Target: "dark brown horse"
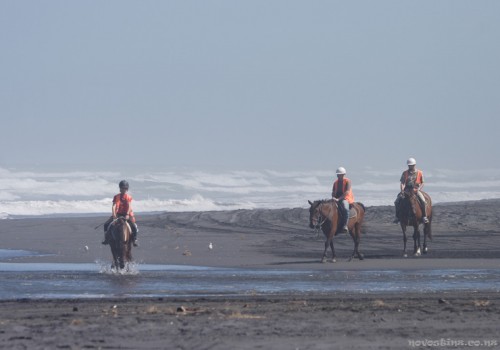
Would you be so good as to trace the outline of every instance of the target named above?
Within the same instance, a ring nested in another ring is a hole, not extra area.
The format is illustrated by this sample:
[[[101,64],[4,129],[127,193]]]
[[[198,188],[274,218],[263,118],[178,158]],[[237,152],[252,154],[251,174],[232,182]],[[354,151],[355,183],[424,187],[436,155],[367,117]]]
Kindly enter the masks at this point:
[[[407,241],[406,230],[408,226],[413,226],[414,230],[413,236],[414,244],[414,249],[413,254],[416,256],[420,256],[423,252],[425,255],[428,251],[427,244],[427,238],[432,241],[432,202],[430,196],[426,193],[422,191],[421,192],[424,196],[426,200],[426,213],[430,223],[424,224],[424,235],[423,250],[421,250],[420,233],[419,226],[422,222],[423,214],[421,205],[416,194],[412,191],[405,191],[399,205],[400,205],[399,214],[400,212],[400,224],[403,232],[404,246],[404,252],[403,250],[404,257],[407,257],[406,249]]]
[[[131,229],[129,225],[126,221],[124,217],[117,217],[110,226],[106,235],[107,235],[110,246],[113,259],[112,268],[121,269],[125,268],[126,263],[132,262],[131,247]]]
[[[323,256],[321,261],[324,263],[327,259],[327,252],[329,246],[332,252],[332,262],[336,262],[333,242],[333,238],[339,231],[341,229],[340,224],[341,221],[337,202],[333,200],[319,200],[314,202],[308,201],[310,205],[310,211],[309,226],[312,228],[321,229],[326,238]],[[361,260],[363,260],[363,255],[359,251],[359,247],[361,235],[361,228],[365,213],[365,206],[361,203],[353,203],[352,205],[351,214],[348,223],[349,232],[354,242],[354,250],[349,260],[350,261],[356,256]]]

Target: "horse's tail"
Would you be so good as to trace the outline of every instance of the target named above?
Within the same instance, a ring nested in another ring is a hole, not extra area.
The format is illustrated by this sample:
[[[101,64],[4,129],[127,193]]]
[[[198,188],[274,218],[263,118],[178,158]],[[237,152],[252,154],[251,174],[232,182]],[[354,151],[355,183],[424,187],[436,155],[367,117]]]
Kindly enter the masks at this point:
[[[366,234],[365,225],[364,219],[361,223],[361,225],[360,229],[363,234]],[[360,202],[355,202],[362,208],[363,212],[363,217],[366,212],[366,208],[364,204]]]
[[[366,208],[363,203],[359,202],[356,203],[361,206],[364,212],[366,212]]]

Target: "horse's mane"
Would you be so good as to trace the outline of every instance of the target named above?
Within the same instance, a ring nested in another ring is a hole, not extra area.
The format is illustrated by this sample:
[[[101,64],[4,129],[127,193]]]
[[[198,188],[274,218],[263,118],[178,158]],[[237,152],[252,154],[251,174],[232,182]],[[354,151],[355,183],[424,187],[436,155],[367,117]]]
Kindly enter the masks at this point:
[[[331,199],[322,199],[317,201],[321,204],[327,203],[331,203],[334,201]]]

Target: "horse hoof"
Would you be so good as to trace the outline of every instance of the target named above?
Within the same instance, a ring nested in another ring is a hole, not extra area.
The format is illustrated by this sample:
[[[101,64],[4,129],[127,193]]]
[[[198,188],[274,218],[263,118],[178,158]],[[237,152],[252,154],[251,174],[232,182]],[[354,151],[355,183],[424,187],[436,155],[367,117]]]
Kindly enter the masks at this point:
[[[337,262],[336,259],[332,259],[331,262],[332,263],[336,263]]]
[[[364,260],[364,256],[361,254],[358,256],[359,260]]]
[[[414,254],[414,256],[421,256],[421,252],[419,248]]]
[[[321,261],[321,263],[326,263],[327,261],[326,257],[325,259],[324,257]]]
[[[427,254],[428,253],[428,249],[426,246],[423,250],[423,254]]]
[[[403,256],[405,258],[407,258],[408,256],[405,252]]]

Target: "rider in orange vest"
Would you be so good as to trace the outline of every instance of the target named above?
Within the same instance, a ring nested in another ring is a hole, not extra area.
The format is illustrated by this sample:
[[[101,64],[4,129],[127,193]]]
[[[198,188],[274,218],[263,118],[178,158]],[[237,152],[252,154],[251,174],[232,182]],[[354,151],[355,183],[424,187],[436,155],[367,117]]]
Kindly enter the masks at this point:
[[[109,226],[117,217],[121,216],[125,217],[130,226],[132,230],[132,237],[133,245],[137,247],[138,243],[137,237],[138,229],[132,207],[131,203],[133,198],[127,193],[129,189],[129,185],[127,181],[123,180],[119,182],[120,193],[114,196],[113,200],[112,211],[112,215],[104,225],[104,232],[107,233]],[[109,243],[105,234],[105,239],[101,244],[109,244]]]
[[[339,208],[341,209],[343,214],[342,219],[342,232],[348,232],[349,208],[350,204],[354,203],[354,197],[352,191],[351,180],[345,177],[346,169],[340,166],[336,171],[337,176],[337,180],[334,182],[332,192],[332,199],[339,203]]]
[[[393,223],[399,223],[399,204],[402,197],[405,191],[414,191],[418,198],[423,212],[423,216],[422,220],[425,224],[429,222],[426,213],[426,201],[424,195],[419,191],[424,187],[424,182],[423,171],[416,169],[416,161],[414,158],[410,158],[407,160],[408,170],[404,171],[400,179],[400,192],[397,197],[395,202],[396,212],[396,217]]]

